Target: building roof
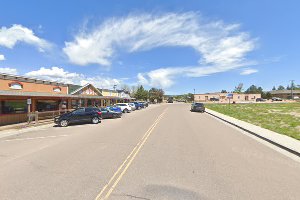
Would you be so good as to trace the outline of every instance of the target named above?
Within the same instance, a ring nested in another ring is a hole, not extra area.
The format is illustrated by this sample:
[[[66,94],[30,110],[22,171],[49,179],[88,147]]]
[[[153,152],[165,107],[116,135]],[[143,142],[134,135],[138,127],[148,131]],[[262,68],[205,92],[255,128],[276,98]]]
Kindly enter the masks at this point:
[[[113,96],[98,96],[84,95],[80,95],[62,94],[57,94],[41,92],[24,92],[20,91],[4,90],[0,90],[0,95],[7,96],[17,96],[34,97],[51,97],[68,98],[78,98],[85,99],[83,98],[90,99],[124,99],[124,98]]]
[[[226,93],[216,92],[214,93],[210,93],[196,94],[194,95],[214,95],[227,96],[227,94],[242,95],[257,95],[260,93],[255,94],[245,93]]]
[[[68,93],[71,94],[72,93],[79,88],[83,87],[81,85],[77,85],[69,84],[68,87]]]
[[[279,94],[291,94],[292,92],[291,90],[273,90],[269,92],[274,95]],[[294,90],[293,89],[293,94],[300,94],[300,90]]]
[[[90,86],[101,96],[102,96],[102,94],[96,87],[95,88],[92,84],[88,83],[87,84],[78,88],[69,94],[73,94],[71,95],[75,94],[81,90],[82,90],[87,87]]]
[[[9,80],[15,80],[23,82],[35,83],[40,84],[54,85],[61,86],[67,86],[67,84],[59,82],[47,80],[43,80],[30,77],[15,75],[8,74],[4,73],[0,73],[0,79]]]

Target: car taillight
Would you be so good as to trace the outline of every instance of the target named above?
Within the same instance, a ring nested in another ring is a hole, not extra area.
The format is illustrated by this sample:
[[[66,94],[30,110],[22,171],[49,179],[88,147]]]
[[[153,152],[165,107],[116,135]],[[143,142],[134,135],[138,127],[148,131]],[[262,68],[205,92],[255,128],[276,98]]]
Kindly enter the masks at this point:
[[[102,112],[98,111],[97,113],[98,115],[102,115]]]

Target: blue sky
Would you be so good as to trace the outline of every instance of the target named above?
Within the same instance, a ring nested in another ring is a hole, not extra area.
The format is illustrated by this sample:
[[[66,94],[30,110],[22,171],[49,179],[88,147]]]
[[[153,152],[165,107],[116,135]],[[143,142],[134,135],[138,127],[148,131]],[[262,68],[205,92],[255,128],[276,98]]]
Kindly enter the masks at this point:
[[[215,0],[131,1],[114,0],[106,1],[91,0],[71,1],[47,1],[30,0],[26,1],[2,0],[1,4],[0,21],[0,72],[11,73],[77,84],[94,83],[97,87],[110,88],[116,83],[120,88],[122,84],[132,85],[143,84],[146,88],[155,87],[163,88],[167,94],[178,94],[196,91],[198,93],[219,91],[223,89],[230,91],[240,83],[244,83],[244,89],[253,84],[260,86],[269,91],[274,85],[288,85],[290,80],[295,80],[296,84],[300,84],[299,76],[300,72],[300,14],[298,10],[300,2],[295,0],[283,1],[259,0],[244,1],[232,0]]]

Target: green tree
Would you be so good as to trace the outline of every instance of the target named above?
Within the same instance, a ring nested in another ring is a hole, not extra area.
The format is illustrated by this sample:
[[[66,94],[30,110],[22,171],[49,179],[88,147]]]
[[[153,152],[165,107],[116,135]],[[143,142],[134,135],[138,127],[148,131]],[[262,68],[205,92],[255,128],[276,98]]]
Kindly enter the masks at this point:
[[[154,102],[155,100],[159,103],[161,103],[163,101],[164,91],[162,89],[152,88],[149,91],[149,98],[150,102]]]
[[[244,92],[247,94],[262,94],[263,92],[263,91],[262,87],[258,87],[254,85],[252,85]]]
[[[281,85],[279,86],[278,86],[277,90],[285,90],[285,87]]]
[[[188,93],[187,96],[187,101],[190,102],[194,101],[194,95],[192,93]]]
[[[269,92],[262,92],[261,97],[264,99],[271,99],[272,98],[272,94]]]
[[[223,89],[222,91],[221,89],[221,93],[227,93],[227,91]]]
[[[144,89],[145,88],[141,85],[142,86],[139,86],[134,95],[135,98],[139,100],[147,100],[148,98],[148,91]]]
[[[243,89],[243,83],[239,83],[239,85],[235,87],[234,92],[235,93],[242,93]]]

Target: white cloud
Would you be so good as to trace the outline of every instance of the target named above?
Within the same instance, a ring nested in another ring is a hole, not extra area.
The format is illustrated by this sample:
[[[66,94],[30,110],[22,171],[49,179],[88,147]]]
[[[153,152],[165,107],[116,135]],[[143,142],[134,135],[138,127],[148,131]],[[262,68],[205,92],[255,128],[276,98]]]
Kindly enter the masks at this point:
[[[65,71],[63,68],[57,67],[45,68],[43,67],[38,70],[29,72],[25,74],[26,76],[33,77],[41,79],[54,81],[66,83],[71,84],[86,85],[84,84],[90,83],[99,88],[112,88],[114,84],[118,85],[121,85],[123,81],[122,79],[116,79],[107,77],[97,76],[92,77],[88,77],[82,74]]]
[[[34,32],[30,29],[21,25],[15,24],[9,28],[5,27],[1,27],[0,32],[0,46],[3,46],[7,48],[12,48],[19,42],[23,42],[33,46],[37,47],[39,51],[43,52],[51,47],[51,44],[45,40],[40,38],[36,36]]]
[[[0,61],[1,61],[5,60],[5,56],[1,54],[0,55]]]
[[[259,72],[258,71],[257,69],[248,68],[246,69],[245,69],[239,74],[244,75],[249,75],[255,73]]]
[[[18,74],[17,69],[11,68],[5,67],[7,68],[0,68],[0,73],[11,74],[15,75]]]
[[[208,22],[203,19],[195,12],[189,12],[187,13],[170,13],[157,16],[149,14],[136,15],[132,15],[122,18],[115,18],[107,20],[99,26],[91,30],[81,30],[79,34],[75,36],[74,41],[66,42],[63,50],[66,54],[71,62],[80,65],[87,65],[93,63],[103,65],[110,65],[112,59],[120,48],[128,52],[142,51],[164,46],[175,46],[190,47],[196,50],[201,58],[200,63],[211,64],[230,64],[234,62],[239,62],[244,60],[244,54],[254,49],[255,42],[246,32],[238,32],[239,24],[225,24],[221,21],[216,21]]]
[[[246,60],[247,54],[255,49],[256,45],[256,39],[252,38],[247,32],[240,31],[240,24],[226,24],[221,21],[209,21],[201,17],[198,13],[192,12],[186,13],[169,13],[161,15],[142,14],[140,15],[131,15],[121,18],[114,18],[107,20],[99,26],[91,30],[82,30],[75,37],[74,41],[66,42],[63,50],[72,63],[80,65],[96,64],[103,65],[110,65],[113,58],[117,55],[118,51],[132,52],[149,50],[157,47],[172,46],[188,47],[192,48],[198,53],[199,57],[198,65],[193,66],[173,67],[162,67],[148,72],[140,73],[137,76],[139,83],[147,85],[166,88],[172,86],[178,76],[195,77],[199,77],[221,72],[227,71],[255,64],[255,62]]]
[[[250,65],[254,65],[257,63],[253,62],[243,62],[239,63],[233,63],[230,65],[225,64],[223,65],[200,66],[182,67],[175,67],[161,68],[153,70],[149,72],[143,73],[138,73],[137,77],[139,84],[152,86],[155,87],[167,88],[171,87],[175,83],[174,79],[181,76],[182,77],[200,77],[207,76],[213,74],[224,72],[245,66]]]

